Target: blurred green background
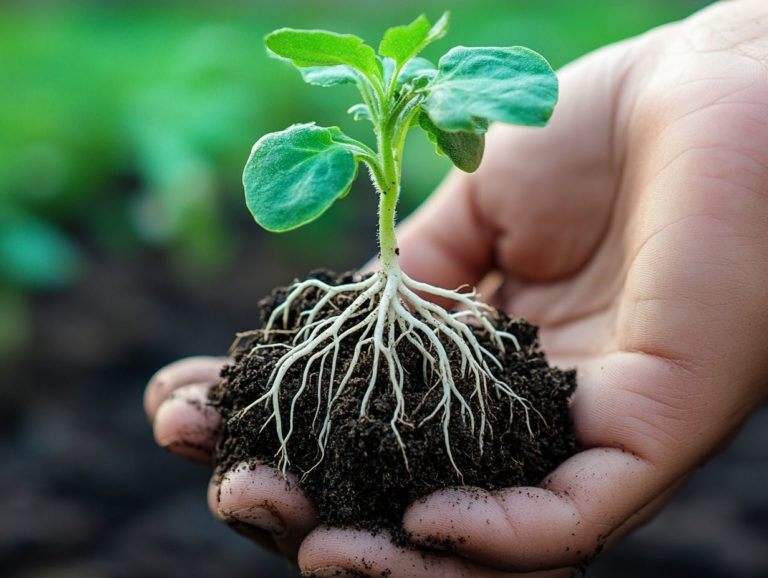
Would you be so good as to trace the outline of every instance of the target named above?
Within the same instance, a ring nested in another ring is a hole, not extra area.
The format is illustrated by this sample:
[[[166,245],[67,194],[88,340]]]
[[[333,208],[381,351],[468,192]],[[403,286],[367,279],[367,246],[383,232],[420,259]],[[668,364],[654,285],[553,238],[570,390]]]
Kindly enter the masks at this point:
[[[167,456],[155,446],[140,403],[144,385],[155,369],[182,355],[225,352],[235,332],[255,326],[258,299],[271,288],[322,265],[342,271],[362,264],[375,250],[375,196],[362,177],[352,193],[315,223],[289,234],[269,235],[256,226],[245,208],[239,178],[252,143],[265,133],[299,122],[338,124],[358,138],[371,137],[343,111],[358,100],[350,87],[323,89],[304,85],[295,70],[267,57],[261,44],[264,33],[281,26],[322,28],[359,34],[375,46],[386,27],[408,22],[423,11],[434,20],[445,8],[453,12],[450,34],[425,52],[434,61],[452,45],[526,45],[540,52],[557,68],[593,49],[688,15],[710,2],[701,0],[404,0],[157,1],[4,0],[0,6],[0,577],[244,576],[294,576],[292,570],[212,520],[204,504],[208,470]],[[768,461],[764,455],[768,410],[763,411],[731,448],[692,482],[656,522],[604,557],[588,572],[593,577],[766,576],[765,538],[768,533]],[[409,213],[428,195],[449,168],[419,131],[413,131],[407,150],[401,216]]]
[[[543,53],[556,68],[596,47],[642,32],[653,26],[689,14],[705,1],[516,0],[441,0],[373,2],[286,0],[279,2],[5,2],[0,9],[0,297],[0,358],[17,352],[31,342],[30,294],[79,283],[92,264],[94,253],[125,261],[147,252],[161,252],[169,268],[189,278],[216,276],[234,265],[237,252],[248,251],[238,230],[247,225],[239,182],[242,166],[252,143],[262,134],[302,120],[341,125],[358,136],[368,136],[343,113],[356,100],[352,88],[322,89],[305,86],[295,72],[266,56],[260,40],[265,33],[279,26],[316,27],[360,34],[375,46],[385,27],[409,21],[422,11],[435,18],[446,8],[453,13],[451,34],[425,53],[434,59],[452,45],[525,45]],[[304,266],[322,265],[331,256],[344,267],[356,266],[357,253],[348,246],[374,239],[369,204],[354,195],[313,226],[288,236],[265,240],[277,258],[297,256]],[[407,213],[427,195],[448,168],[419,134],[412,135],[404,178],[403,213]]]

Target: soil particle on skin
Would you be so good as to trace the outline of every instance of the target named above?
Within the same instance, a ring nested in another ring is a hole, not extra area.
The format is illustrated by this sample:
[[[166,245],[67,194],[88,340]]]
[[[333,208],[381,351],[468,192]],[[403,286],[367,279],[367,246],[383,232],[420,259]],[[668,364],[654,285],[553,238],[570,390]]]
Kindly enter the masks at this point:
[[[421,537],[419,543],[422,549],[433,550],[432,554],[438,556],[452,554],[456,549],[457,543],[462,544],[466,542],[466,538],[460,537],[458,541],[445,537],[431,536]]]
[[[409,467],[389,423],[396,408],[384,362],[366,417],[359,417],[362,398],[372,373],[372,355],[364,349],[348,385],[331,410],[331,430],[323,460],[313,469],[320,457],[317,440],[327,405],[328,360],[319,381],[319,362],[311,368],[310,385],[296,401],[292,432],[287,446],[291,471],[298,476],[301,489],[316,503],[322,524],[391,530],[398,542],[406,539],[400,523],[407,505],[438,489],[465,484],[490,490],[536,484],[576,450],[575,438],[567,403],[576,386],[575,372],[551,367],[539,347],[536,328],[522,319],[513,319],[500,312],[493,321],[497,328],[516,336],[520,351],[509,345],[499,357],[504,367],[495,374],[535,408],[526,415],[522,404],[489,393],[487,418],[492,435],[486,435],[481,450],[478,435],[480,413],[473,376],[459,376],[459,351],[445,343],[450,358],[454,363],[456,385],[473,409],[477,422],[473,432],[468,417],[462,415],[458,403],[453,403],[449,431],[452,455],[464,479],[460,478],[449,461],[440,416],[424,422],[440,400],[441,392],[425,377],[423,357],[407,339],[399,340],[396,350],[403,365],[406,422],[398,425]],[[286,349],[282,346],[253,350],[266,336],[256,330],[240,341],[233,353],[234,363],[224,368],[221,382],[211,390],[211,400],[223,418],[215,459],[221,473],[241,462],[255,460],[275,466],[279,443],[273,420],[264,427],[272,412],[272,403],[256,405],[247,412],[239,412],[267,391],[272,370]],[[284,328],[271,334],[269,343],[289,343],[300,321],[300,313],[312,307],[321,296],[310,288],[290,308]],[[296,363],[284,378],[280,395],[281,420],[287,430],[292,401],[301,383],[304,366]],[[262,322],[284,300],[289,288],[277,288],[260,303]],[[357,342],[352,337],[340,342],[336,374],[344,375]],[[327,283],[340,284],[358,280],[350,273],[337,276],[321,271],[309,275]],[[324,310],[327,317],[347,307],[355,296],[340,294]],[[483,329],[471,327],[480,344],[490,351],[498,351]]]

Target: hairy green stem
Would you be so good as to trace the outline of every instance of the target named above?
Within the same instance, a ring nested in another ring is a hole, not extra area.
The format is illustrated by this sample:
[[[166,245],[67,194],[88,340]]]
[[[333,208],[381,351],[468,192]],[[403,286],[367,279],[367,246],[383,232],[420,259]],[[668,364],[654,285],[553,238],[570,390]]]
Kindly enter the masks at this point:
[[[379,205],[379,222],[378,226],[379,254],[382,272],[386,275],[397,275],[400,271],[398,261],[399,254],[395,232],[396,208],[400,191],[400,177],[399,164],[400,160],[397,156],[397,148],[395,144],[394,123],[389,119],[379,125],[379,156],[381,164],[381,176],[377,183],[380,192]]]
[[[411,94],[399,100],[394,98],[395,80],[401,69],[397,68],[387,93],[386,102],[379,102],[379,108],[385,113],[374,122],[378,148],[378,166],[373,168],[372,177],[379,194],[379,221],[378,226],[379,256],[382,272],[387,276],[396,276],[400,274],[398,259],[399,254],[395,232],[396,208],[399,199],[402,167],[402,158],[405,141],[413,116],[417,110],[415,99],[419,99],[418,95]]]

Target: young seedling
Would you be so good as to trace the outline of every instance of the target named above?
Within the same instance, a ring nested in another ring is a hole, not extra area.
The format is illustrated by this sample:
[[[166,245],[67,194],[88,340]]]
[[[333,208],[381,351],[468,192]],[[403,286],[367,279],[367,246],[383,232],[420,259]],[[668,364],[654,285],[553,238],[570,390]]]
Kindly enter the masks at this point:
[[[495,328],[492,308],[476,300],[476,294],[438,288],[409,278],[399,267],[395,223],[406,136],[415,125],[421,127],[439,151],[463,171],[472,172],[479,167],[484,151],[484,135],[492,121],[540,127],[548,122],[558,96],[558,80],[547,62],[538,54],[523,47],[456,47],[448,51],[436,66],[418,55],[426,46],[444,36],[448,26],[447,12],[432,26],[423,15],[407,25],[387,30],[377,52],[357,37],[318,30],[279,29],[266,37],[265,43],[271,54],[296,66],[307,83],[324,87],[354,83],[363,100],[349,110],[356,120],[370,121],[375,135],[375,148],[348,136],[337,127],[320,127],[313,123],[299,124],[264,136],[254,145],[243,176],[247,205],[257,222],[269,231],[286,232],[314,220],[350,191],[361,162],[367,166],[379,197],[378,234],[380,267],[376,273],[359,281],[335,286],[313,278],[292,285],[283,303],[273,311],[254,350],[280,346],[286,350],[273,367],[265,393],[241,411],[241,416],[259,404],[272,405],[271,417],[279,439],[278,466],[285,473],[291,464],[287,444],[294,430],[294,412],[298,401],[316,382],[319,459],[315,467],[322,461],[333,423],[331,409],[348,386],[361,357],[372,357],[373,367],[359,409],[359,417],[366,417],[373,392],[389,386],[396,405],[389,423],[408,467],[401,427],[418,427],[433,419],[440,419],[447,455],[459,479],[463,478],[452,453],[449,428],[455,408],[482,448],[486,437],[492,434],[486,412],[489,395],[507,400],[523,407],[529,433],[531,404],[497,376],[505,346],[518,347],[515,336]],[[404,370],[397,348],[405,340],[423,356],[425,381],[442,395],[420,424],[409,423],[403,388]],[[287,331],[291,306],[311,289],[320,295],[315,305],[301,313],[301,321],[290,344],[270,343],[270,333]],[[286,424],[279,396],[287,373],[297,366],[303,370],[302,381],[291,402]],[[469,324],[486,332],[497,351],[491,351],[479,342]],[[352,359],[339,361],[340,344],[346,340],[354,344]],[[456,387],[457,378],[469,378],[474,387],[470,397]],[[460,310],[449,311],[421,295],[459,304]],[[329,309],[340,295],[349,296],[349,305],[342,310]],[[448,354],[457,350],[459,363]]]

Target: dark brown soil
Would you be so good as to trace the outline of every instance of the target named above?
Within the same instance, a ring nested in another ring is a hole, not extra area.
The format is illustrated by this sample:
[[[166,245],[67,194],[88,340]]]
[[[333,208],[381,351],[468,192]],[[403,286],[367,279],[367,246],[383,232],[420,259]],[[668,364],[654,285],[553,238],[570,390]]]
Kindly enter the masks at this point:
[[[315,420],[317,387],[308,388],[296,404],[295,428],[288,445],[292,471],[300,478],[300,486],[317,505],[322,523],[373,529],[383,528],[398,530],[405,507],[415,500],[438,489],[462,483],[448,459],[440,419],[433,419],[421,427],[399,426],[411,470],[406,469],[401,450],[389,425],[396,404],[385,376],[371,401],[367,418],[359,419],[361,400],[371,372],[372,356],[363,355],[345,393],[332,410],[333,427],[322,464],[303,477],[319,458],[316,435],[323,420]],[[486,438],[482,453],[477,439],[455,408],[451,419],[450,436],[453,455],[467,485],[489,489],[535,484],[577,449],[567,403],[576,386],[575,372],[550,367],[538,346],[537,327],[499,312],[495,325],[516,336],[522,350],[508,347],[503,357],[504,371],[496,375],[510,385],[542,415],[529,412],[534,436],[529,434],[522,405],[492,395],[487,399],[493,435]],[[224,422],[215,458],[221,472],[242,461],[255,460],[274,465],[279,445],[275,428],[270,424],[259,433],[272,408],[261,404],[242,416],[236,414],[266,391],[271,369],[285,350],[279,347],[250,352],[264,333],[258,333],[240,342],[234,354],[234,364],[223,369],[223,381],[212,390],[211,399],[222,413]],[[434,409],[439,394],[435,391],[419,406],[430,387],[422,380],[422,357],[406,339],[397,348],[405,369],[406,408],[411,409],[407,421],[416,425]],[[287,423],[291,400],[300,384],[303,367],[298,364],[285,377],[281,401],[283,423]],[[299,312],[311,307],[317,300],[316,290],[308,290],[292,310],[286,329],[295,329]],[[263,320],[284,300],[287,288],[278,288],[260,303]],[[346,367],[356,341],[347,338],[340,348],[339,367]],[[476,398],[470,399],[474,382],[457,378],[457,385],[478,414]],[[353,274],[334,276],[325,272],[310,274],[330,284],[350,282]],[[479,340],[490,351],[495,349],[483,330],[472,328]],[[333,302],[342,310],[354,297],[341,295]],[[272,335],[272,342],[289,341],[290,332]],[[458,358],[457,351],[449,350],[451,357]]]

